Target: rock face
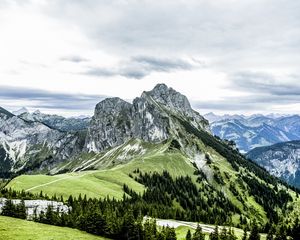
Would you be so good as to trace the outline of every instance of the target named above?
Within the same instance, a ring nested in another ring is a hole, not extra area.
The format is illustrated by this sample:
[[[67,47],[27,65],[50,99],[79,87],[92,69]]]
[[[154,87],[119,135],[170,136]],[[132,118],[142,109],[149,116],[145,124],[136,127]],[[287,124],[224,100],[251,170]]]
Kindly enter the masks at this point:
[[[53,164],[69,158],[80,151],[80,138],[78,134],[74,133],[69,133],[63,132],[50,128],[42,123],[36,122],[26,121],[2,109],[0,112],[0,153],[1,157],[0,166],[1,174],[7,172],[17,172],[21,170],[29,171],[36,168],[49,170]]]
[[[291,141],[289,142],[279,143],[271,146],[256,148],[247,153],[247,157],[258,163],[260,165],[266,168],[271,174],[276,176],[280,178],[297,187],[300,187],[300,141]]]
[[[118,98],[109,98],[97,104],[94,115],[92,119],[88,130],[85,147],[87,151],[100,152],[107,148],[117,146],[132,138],[138,138],[148,142],[156,143],[168,139],[171,135],[174,129],[172,117],[182,118],[192,123],[196,128],[200,128],[209,131],[208,122],[197,112],[192,109],[189,102],[185,96],[168,87],[164,84],[158,84],[152,91],[144,92],[139,98],[135,98],[132,104]]]
[[[95,109],[95,113],[90,123],[90,127],[88,129],[86,144],[86,148],[90,151],[98,152],[104,149],[122,144],[124,140],[130,138],[131,134],[132,114],[132,108],[131,104],[126,102],[119,98],[108,98],[97,104]]]
[[[69,207],[68,206],[63,204],[63,202],[52,201],[44,200],[24,200],[24,202],[26,210],[27,219],[31,220],[35,217],[37,217],[43,212],[45,214],[49,205],[51,207],[53,211],[57,211],[60,213],[68,213],[69,209]],[[7,200],[6,198],[0,198],[0,213]],[[15,205],[20,204],[22,200],[18,199],[13,199],[12,202]]]

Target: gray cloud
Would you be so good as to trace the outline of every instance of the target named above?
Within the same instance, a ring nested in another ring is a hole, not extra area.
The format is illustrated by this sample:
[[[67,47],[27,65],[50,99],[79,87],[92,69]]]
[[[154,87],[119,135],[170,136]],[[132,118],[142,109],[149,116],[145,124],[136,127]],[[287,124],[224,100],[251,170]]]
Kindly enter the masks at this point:
[[[71,56],[65,56],[59,59],[62,61],[67,61],[76,63],[85,62],[89,61],[89,60],[80,56],[75,55]]]
[[[202,109],[221,110],[234,111],[243,111],[245,112],[251,110],[263,110],[268,111],[275,105],[287,105],[300,103],[300,77],[296,75],[288,75],[279,79],[275,76],[271,74],[262,72],[255,72],[246,71],[233,74],[229,76],[229,80],[228,89],[246,93],[246,96],[232,97],[229,96],[221,100],[215,101],[196,101],[192,103],[196,109]]]
[[[107,96],[101,95],[91,95],[79,94],[59,93],[42,90],[35,89],[31,88],[13,87],[7,86],[0,86],[0,99],[4,100],[19,101],[17,100],[27,101],[31,101],[33,107],[39,108],[56,109],[75,110],[73,109],[80,110],[90,110],[92,111],[97,103]]]
[[[99,77],[108,78],[114,76],[122,76],[128,78],[141,79],[155,72],[171,72],[179,70],[190,70],[202,66],[195,61],[186,61],[181,57],[186,56],[190,59],[201,57],[209,62],[209,70],[229,76],[228,89],[249,94],[245,97],[233,98],[229,96],[218,102],[199,102],[195,105],[205,108],[236,110],[265,109],[274,104],[284,104],[299,103],[300,88],[299,77],[290,75],[299,72],[300,53],[300,1],[290,0],[251,0],[237,1],[221,0],[217,1],[199,0],[173,1],[175,0],[155,1],[118,0],[114,1],[105,0],[101,1],[88,0],[82,1],[54,0],[39,4],[35,1],[27,1],[15,0],[17,4],[34,4],[39,13],[43,14],[61,23],[65,26],[76,27],[76,31],[82,33],[92,49],[102,51],[106,54],[110,54],[118,59],[129,59],[109,68],[103,67],[100,62],[94,63],[92,58],[89,67],[82,74]],[[67,56],[60,60],[82,63],[85,59],[78,56]],[[284,79],[275,74],[281,70],[291,74]],[[4,1],[0,5],[4,8],[10,1]]]
[[[250,111],[258,111],[262,110],[266,111],[270,111],[274,105],[285,105],[297,103],[300,103],[300,96],[294,95],[288,96],[284,96],[284,99],[277,96],[256,94],[258,95],[254,95],[239,97],[231,97],[225,98],[221,100],[215,101],[209,100],[211,101],[194,101],[190,104],[196,109],[205,110],[211,110],[234,111],[241,111],[245,112]]]
[[[129,78],[141,79],[148,75],[149,75],[153,72],[170,72],[178,70],[189,70],[194,68],[203,66],[203,63],[198,62],[193,60],[193,64],[188,61],[181,59],[176,59],[160,58],[149,56],[135,56],[124,62],[120,62],[118,66],[109,69],[100,67],[90,67],[84,74],[95,76],[109,77],[114,76],[121,76]]]
[[[178,69],[179,70],[189,70],[195,67],[190,63],[182,59],[173,59],[161,58],[146,56],[136,56],[138,57],[133,57],[132,60],[135,63],[137,63],[145,67],[145,69],[149,70],[150,71],[154,71],[167,72]]]
[[[248,56],[248,59],[257,56],[274,60],[270,54],[276,49],[276,55],[295,55],[295,49],[299,49],[300,36],[299,29],[300,2],[290,0],[280,0],[276,1],[266,0],[229,1],[225,0],[214,2],[206,0],[194,1],[196,0],[178,1],[167,0],[163,1],[95,1],[91,0],[79,1],[55,0],[45,7],[45,11],[49,16],[62,19],[73,25],[74,23],[91,39],[100,46],[115,52],[127,55],[145,53],[166,53],[174,55],[182,53],[187,54],[207,54],[223,58],[226,54],[226,59],[231,58],[236,64],[247,59],[239,56]]]
[[[241,90],[252,93],[267,95],[274,96],[282,96],[287,97],[295,95],[297,99],[300,94],[300,76],[294,75],[288,75],[283,78],[285,79],[279,79],[273,75],[261,72],[240,72],[234,74],[230,76],[231,84],[232,87]]]

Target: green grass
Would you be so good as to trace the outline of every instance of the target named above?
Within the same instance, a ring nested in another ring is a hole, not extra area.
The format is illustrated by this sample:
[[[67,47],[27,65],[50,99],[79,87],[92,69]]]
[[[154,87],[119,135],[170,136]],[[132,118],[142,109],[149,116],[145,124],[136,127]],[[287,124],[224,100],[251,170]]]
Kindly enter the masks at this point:
[[[42,191],[49,196],[57,195],[55,196],[63,196],[65,199],[71,195],[75,196],[87,194],[87,197],[96,198],[109,196],[117,199],[121,199],[124,193],[123,190],[123,184],[126,183],[131,188],[138,192],[144,192],[144,186],[138,183],[128,175],[138,168],[144,172],[156,171],[161,172],[166,168],[173,176],[184,175],[193,175],[193,167],[182,155],[177,153],[163,154],[158,153],[151,157],[139,158],[127,163],[108,170],[98,170],[61,174],[52,176],[42,175],[22,175],[12,180],[6,187],[18,190],[22,190],[29,191],[33,193],[39,193]]]
[[[42,224],[24,220],[12,218],[8,217],[0,216],[0,239],[11,240],[64,240],[68,239],[81,240],[103,240],[106,238],[96,236],[74,229],[64,227],[60,227]]]
[[[87,197],[96,198],[109,196],[118,199],[122,198],[123,194],[123,184],[125,183],[140,193],[145,188],[140,184],[136,182],[123,172],[117,170],[113,171],[114,170],[104,171],[91,171],[76,173],[69,173],[52,176],[36,175],[23,175],[12,180],[7,186],[17,190],[22,190],[29,191],[33,193],[40,193],[41,191],[49,196],[63,196],[65,199],[71,195],[76,196],[83,195],[81,196],[87,195]]]

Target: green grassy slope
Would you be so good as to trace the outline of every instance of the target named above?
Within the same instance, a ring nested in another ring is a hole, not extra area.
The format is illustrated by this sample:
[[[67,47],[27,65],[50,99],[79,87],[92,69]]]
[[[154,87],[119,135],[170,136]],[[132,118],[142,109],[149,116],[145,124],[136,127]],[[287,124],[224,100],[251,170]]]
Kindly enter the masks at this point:
[[[25,190],[34,193],[39,193],[41,190],[49,196],[53,196],[55,194],[58,196],[68,197],[70,195],[76,196],[85,194],[89,197],[104,197],[109,196],[118,199],[122,198],[123,194],[123,184],[126,183],[131,188],[138,192],[143,192],[144,186],[138,183],[128,176],[137,168],[145,172],[155,171],[160,172],[166,169],[174,176],[185,175],[192,175],[194,170],[192,164],[187,161],[180,153],[170,153],[168,154],[158,153],[154,155],[136,159],[126,164],[117,166],[113,168],[105,170],[98,170],[61,174],[52,176],[42,175],[22,175],[12,180],[7,186],[7,188],[12,188],[16,190]]]
[[[68,239],[81,240],[104,240],[105,238],[93,235],[74,229],[64,227],[60,227],[42,224],[28,221],[24,220],[1,216],[0,217],[0,239],[11,240],[64,240]]]

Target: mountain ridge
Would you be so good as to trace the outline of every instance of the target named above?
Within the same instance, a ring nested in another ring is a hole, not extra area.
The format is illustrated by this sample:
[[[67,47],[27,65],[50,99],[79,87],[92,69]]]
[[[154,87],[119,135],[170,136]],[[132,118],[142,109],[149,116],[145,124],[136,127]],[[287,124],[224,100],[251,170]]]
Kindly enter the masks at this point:
[[[241,115],[233,115],[228,118],[222,119],[218,119],[211,122],[211,130],[213,134],[223,139],[232,140],[236,142],[238,148],[244,153],[245,153],[256,147],[266,146],[281,142],[296,140],[300,140],[300,116],[296,115],[284,116],[277,116],[273,117],[261,115],[254,115],[246,117]]]
[[[290,184],[300,188],[300,140],[294,140],[296,141],[291,141],[279,143],[269,146],[262,147],[256,148],[248,152],[246,156],[256,162],[260,165],[266,168],[269,172],[275,176],[280,178],[286,181]]]

